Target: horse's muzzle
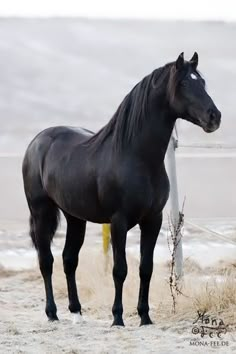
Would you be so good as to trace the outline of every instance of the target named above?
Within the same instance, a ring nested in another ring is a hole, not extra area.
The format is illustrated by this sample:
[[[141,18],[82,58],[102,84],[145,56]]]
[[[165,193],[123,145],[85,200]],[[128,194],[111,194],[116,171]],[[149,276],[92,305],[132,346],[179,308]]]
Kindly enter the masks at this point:
[[[221,112],[216,108],[214,109],[209,109],[207,112],[208,116],[208,120],[207,124],[203,126],[204,131],[208,133],[216,131],[220,126],[221,120]]]

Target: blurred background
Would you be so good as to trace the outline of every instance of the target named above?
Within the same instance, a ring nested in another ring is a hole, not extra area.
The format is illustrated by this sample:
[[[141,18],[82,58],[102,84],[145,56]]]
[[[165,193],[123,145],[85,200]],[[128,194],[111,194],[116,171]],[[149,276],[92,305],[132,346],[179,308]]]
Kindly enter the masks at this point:
[[[125,1],[113,2],[105,0],[80,2],[76,1],[11,1],[0,3],[0,142],[0,193],[1,197],[0,210],[0,219],[3,225],[12,225],[13,220],[26,226],[28,212],[22,188],[21,166],[23,155],[30,141],[42,129],[55,125],[81,126],[96,131],[109,121],[121,101],[137,82],[154,69],[176,59],[180,52],[184,51],[186,60],[190,58],[195,50],[199,53],[199,69],[205,78],[208,91],[222,113],[222,124],[219,130],[212,134],[206,134],[198,127],[182,121],[178,122],[179,145],[193,145],[226,144],[231,147],[226,149],[181,147],[176,152],[180,203],[186,197],[185,214],[190,218],[227,219],[227,223],[236,218],[236,122],[235,113],[236,49],[235,41],[236,35],[236,7],[233,1],[214,1],[207,7],[205,1],[200,0],[193,7],[189,1]]]

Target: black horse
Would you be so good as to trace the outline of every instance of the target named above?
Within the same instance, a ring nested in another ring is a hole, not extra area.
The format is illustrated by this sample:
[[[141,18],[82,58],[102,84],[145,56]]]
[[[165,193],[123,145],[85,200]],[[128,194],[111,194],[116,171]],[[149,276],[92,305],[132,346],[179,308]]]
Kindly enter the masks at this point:
[[[177,60],[155,70],[138,83],[124,99],[110,121],[96,134],[81,128],[61,127],[51,127],[38,134],[28,147],[23,162],[23,173],[25,193],[30,211],[30,234],[38,253],[40,269],[44,280],[46,293],[46,314],[50,320],[57,320],[57,311],[54,299],[51,279],[53,268],[53,256],[49,247],[58,224],[60,209],[67,219],[67,229],[65,247],[63,253],[63,263],[67,281],[69,301],[69,310],[73,313],[81,313],[81,307],[77,292],[75,274],[78,263],[78,254],[84,241],[86,221],[98,223],[111,223],[111,233],[114,261],[113,274],[115,289],[115,298],[112,310],[114,318],[113,325],[124,325],[123,320],[122,289],[127,274],[126,251],[126,236],[129,229],[139,224],[141,233],[140,291],[137,310],[141,318],[141,325],[151,324],[148,300],[150,281],[153,269],[153,252],[162,222],[162,211],[169,196],[169,183],[164,164],[165,154],[176,119],[182,118],[201,127],[207,132],[214,132],[220,125],[221,114],[205,90],[205,82],[197,70],[198,56],[196,52],[190,61],[185,61],[182,52]]]

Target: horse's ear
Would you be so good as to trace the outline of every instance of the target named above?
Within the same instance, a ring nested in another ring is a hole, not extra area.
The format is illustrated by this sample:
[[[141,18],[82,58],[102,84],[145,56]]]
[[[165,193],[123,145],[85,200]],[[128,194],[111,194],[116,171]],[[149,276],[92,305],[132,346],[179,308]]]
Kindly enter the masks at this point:
[[[198,65],[198,53],[196,52],[192,55],[194,56],[190,59],[190,63],[191,65],[194,69],[195,71]]]
[[[176,69],[178,70],[182,68],[184,64],[184,53],[182,52],[179,56],[176,61]]]

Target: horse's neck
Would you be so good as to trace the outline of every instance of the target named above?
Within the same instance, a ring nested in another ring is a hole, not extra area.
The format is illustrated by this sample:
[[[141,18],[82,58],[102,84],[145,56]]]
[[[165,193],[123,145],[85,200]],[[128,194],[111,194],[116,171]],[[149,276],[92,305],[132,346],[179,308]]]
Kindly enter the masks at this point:
[[[167,108],[169,107],[163,108],[163,103],[158,104],[158,100],[151,103],[149,116],[144,124],[143,128],[140,132],[140,137],[137,141],[136,150],[144,160],[152,166],[163,163],[169,142],[174,126],[176,118],[174,117],[172,112]]]

